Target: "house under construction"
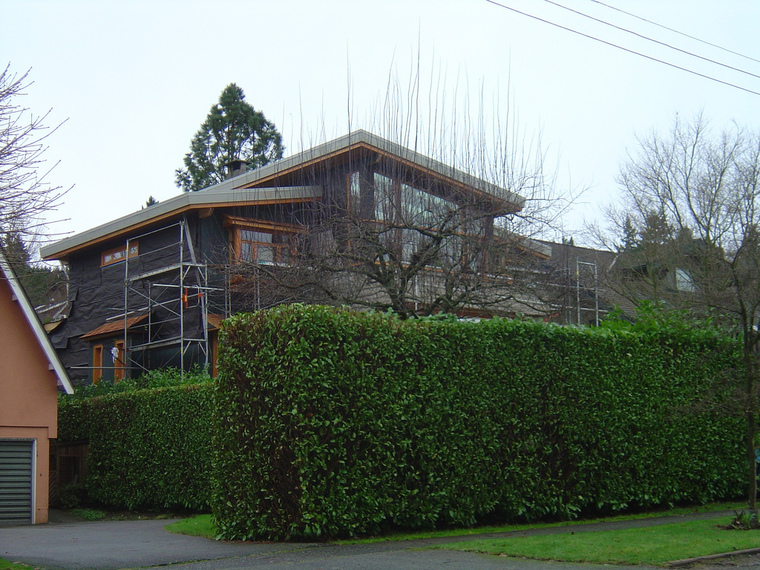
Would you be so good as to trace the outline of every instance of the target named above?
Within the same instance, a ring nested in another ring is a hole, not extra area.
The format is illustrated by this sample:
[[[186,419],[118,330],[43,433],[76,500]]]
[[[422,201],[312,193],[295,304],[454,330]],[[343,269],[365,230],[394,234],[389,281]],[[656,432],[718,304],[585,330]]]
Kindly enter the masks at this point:
[[[347,277],[341,268],[355,267],[360,252],[371,270],[419,265],[408,303],[423,305],[442,293],[435,286],[456,266],[458,283],[478,273],[489,274],[489,284],[513,285],[515,272],[499,280],[497,268],[520,264],[522,274],[540,274],[552,251],[544,244],[522,239],[505,248],[499,221],[522,209],[523,198],[483,180],[362,130],[258,169],[233,171],[225,182],[201,191],[183,194],[44,247],[42,258],[64,262],[69,278],[68,315],[54,326],[49,335],[72,379],[79,384],[139,375],[142,371],[164,367],[216,369],[217,339],[221,319],[241,310],[253,310],[283,302],[345,302],[314,280],[314,265],[292,270],[305,258],[326,260],[323,273],[378,300],[388,292]],[[491,313],[507,314],[540,304],[511,294],[499,305],[493,303]],[[434,216],[446,221],[448,245],[439,245],[444,234],[434,227]],[[445,267],[423,252],[433,242],[438,260],[446,256],[450,263]],[[483,245],[501,244],[498,255]],[[555,309],[544,307],[546,315]]]

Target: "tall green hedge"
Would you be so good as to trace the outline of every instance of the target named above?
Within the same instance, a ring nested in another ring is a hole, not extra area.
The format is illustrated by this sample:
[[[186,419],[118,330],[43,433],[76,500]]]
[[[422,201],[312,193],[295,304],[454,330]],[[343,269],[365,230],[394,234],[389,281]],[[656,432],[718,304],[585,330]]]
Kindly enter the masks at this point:
[[[93,500],[111,507],[132,509],[147,508],[187,508],[201,510],[209,508],[211,491],[213,384],[202,384],[140,390],[80,399],[63,397],[59,402],[59,442],[89,440],[88,475],[85,482],[88,496]]]
[[[713,401],[725,396],[716,380],[735,363],[734,345],[703,332],[647,333],[571,328],[497,319],[476,323],[427,320],[403,322],[391,316],[311,306],[288,306],[232,318],[224,325],[215,402],[215,489],[211,509],[223,538],[308,538],[374,532],[392,526],[415,528],[470,524],[486,516],[535,518],[548,515],[568,518],[586,510],[613,510],[686,501],[697,502],[740,495],[744,482],[741,419],[720,415],[715,407],[698,405],[708,394]]]

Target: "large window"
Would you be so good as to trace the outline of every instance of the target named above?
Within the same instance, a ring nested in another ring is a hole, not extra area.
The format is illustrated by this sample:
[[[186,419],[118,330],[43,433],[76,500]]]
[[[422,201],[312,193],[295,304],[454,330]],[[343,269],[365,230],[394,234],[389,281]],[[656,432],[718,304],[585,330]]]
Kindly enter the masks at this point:
[[[423,227],[429,227],[438,226],[445,218],[448,213],[457,207],[456,205],[437,196],[405,184],[400,184],[400,213],[405,223],[412,224]]]
[[[476,271],[484,262],[483,248],[488,220],[476,207],[469,208],[378,172],[371,173],[371,184],[362,185],[359,172],[352,172],[348,179],[349,212],[354,215],[360,215],[360,201],[373,206],[365,215],[376,224],[379,242],[382,246],[396,251],[401,261],[408,263],[418,259],[431,266],[460,267],[466,271]]]
[[[372,176],[372,186],[369,190],[372,194],[373,214],[374,220],[413,226],[428,227],[437,225],[448,212],[457,209],[457,205],[440,197],[412,186],[375,171]],[[358,172],[352,172],[349,177],[349,212],[354,215],[360,215],[362,196],[360,177]]]
[[[374,185],[374,216],[376,220],[389,222],[394,221],[394,213],[398,207],[397,187],[393,179],[375,172],[373,177]]]
[[[300,227],[289,224],[234,218],[229,218],[227,224],[230,229],[231,243],[233,258],[237,261],[270,264],[290,264],[297,253],[297,237],[304,230]]]

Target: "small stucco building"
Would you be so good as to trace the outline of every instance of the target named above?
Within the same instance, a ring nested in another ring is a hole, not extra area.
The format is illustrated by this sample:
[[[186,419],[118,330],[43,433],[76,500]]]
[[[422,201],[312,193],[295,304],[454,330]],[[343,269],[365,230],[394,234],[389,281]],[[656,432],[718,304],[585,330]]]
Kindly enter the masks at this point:
[[[0,525],[19,524],[38,524],[48,522],[50,440],[57,437],[57,400],[59,392],[73,393],[72,385],[28,299],[0,249]]]

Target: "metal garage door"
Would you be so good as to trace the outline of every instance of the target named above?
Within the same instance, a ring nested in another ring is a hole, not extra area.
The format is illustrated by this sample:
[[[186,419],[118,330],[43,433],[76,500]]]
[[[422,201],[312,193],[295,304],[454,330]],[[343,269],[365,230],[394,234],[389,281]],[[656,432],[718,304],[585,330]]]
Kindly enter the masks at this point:
[[[33,470],[33,441],[25,440],[0,440],[0,525],[6,524],[32,524],[32,492]]]

